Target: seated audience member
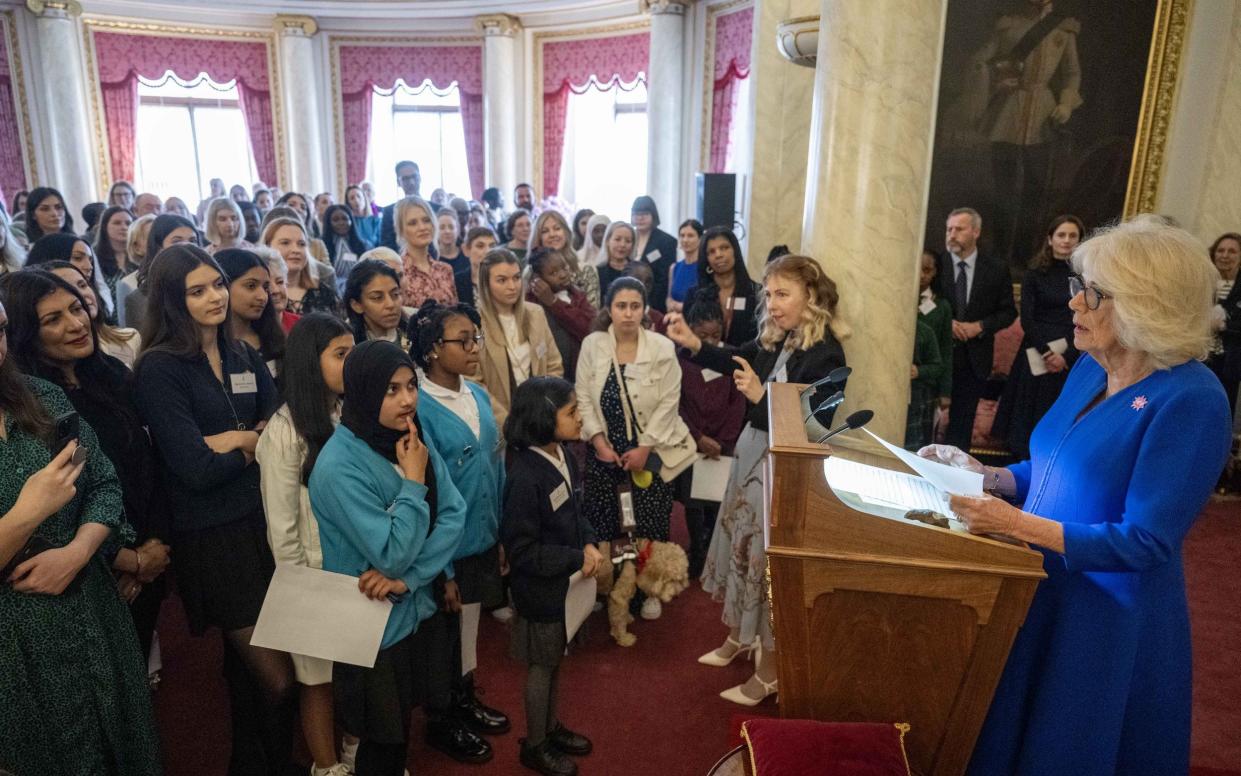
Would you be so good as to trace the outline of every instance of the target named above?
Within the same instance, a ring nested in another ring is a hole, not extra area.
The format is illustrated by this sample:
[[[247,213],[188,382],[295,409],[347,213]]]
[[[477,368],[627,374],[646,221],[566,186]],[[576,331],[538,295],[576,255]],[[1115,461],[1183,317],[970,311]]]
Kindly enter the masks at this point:
[[[132,368],[141,349],[141,337],[139,331],[133,328],[113,327],[102,318],[96,293],[78,267],[66,261],[51,260],[36,267],[52,272],[74,288],[83,299],[98,338],[100,350],[122,362],[127,367]]]
[[[253,203],[258,210],[261,217],[274,206],[274,200],[271,189],[261,188],[254,192]]]
[[[745,421],[747,406],[746,399],[737,389],[733,381],[720,373],[696,364],[686,354],[679,354],[678,362],[682,371],[682,385],[679,412],[696,444],[698,452],[706,458],[717,460],[722,456],[731,457]],[[689,564],[690,578],[697,578],[701,575],[720,503],[692,498],[693,470],[678,478],[679,499],[684,506],[686,523],[690,541]],[[706,299],[697,304],[686,317],[686,323],[698,340],[718,348],[723,334],[723,312],[714,300]]]
[[[245,237],[245,230],[241,209],[237,202],[228,197],[222,197],[212,201],[207,210],[204,229],[208,253],[213,254],[218,251],[226,249],[252,247]]]
[[[287,292],[287,266],[278,250],[265,246],[260,245],[250,249],[263,260],[268,268],[270,276],[269,292],[271,304],[279,315],[282,329],[288,334],[301,316],[287,310],[288,299]]]
[[[365,244],[372,247],[379,245],[380,229],[380,219],[372,210],[368,199],[362,187],[355,185],[351,185],[345,190],[344,203],[348,208],[358,235]]]
[[[135,215],[139,217],[146,215],[161,215],[164,211],[164,206],[162,200],[156,195],[152,193],[142,193],[136,198],[133,210]]]
[[[165,248],[184,243],[202,246],[201,236],[190,220],[174,214],[141,216],[135,224],[142,224],[146,218],[150,218],[149,226],[145,227],[147,237],[143,255],[146,257],[137,273],[132,278],[133,290],[126,293],[125,325],[142,331],[147,307],[145,282],[152,261]],[[137,238],[143,229],[141,225],[130,238]]]
[[[109,188],[107,198],[107,205],[110,207],[119,207],[126,210],[132,210],[136,197],[136,192],[131,183],[123,180],[117,180]]]
[[[26,201],[25,217],[22,235],[25,239],[26,245],[31,246],[45,235],[59,233],[76,234],[72,217],[68,212],[62,195],[57,190],[47,187],[37,187],[30,192]]]
[[[128,210],[119,206],[113,206],[106,209],[99,218],[99,226],[93,246],[93,251],[102,271],[102,275],[112,297],[118,300],[116,306],[118,313],[121,307],[117,294],[117,286],[122,277],[137,269],[136,265],[132,265],[127,254],[128,230],[134,219]]]
[[[195,218],[190,212],[187,206],[183,200],[177,197],[169,197],[164,204],[163,212],[182,216],[182,217],[195,223]]]
[[[255,246],[260,242],[262,213],[253,202],[246,202],[237,204],[242,214],[243,234],[244,239],[251,248]]]
[[[99,218],[107,207],[106,203],[100,202],[94,202],[84,205],[81,212],[82,222],[86,228],[83,235],[89,243],[93,243],[96,237]]]
[[[655,295],[650,306],[661,312],[665,312],[665,304],[668,294],[667,284],[671,269],[676,262],[677,248],[677,239],[658,228],[661,223],[657,207],[652,197],[646,196],[636,198],[631,209],[631,221],[636,232],[633,256],[635,261],[649,264],[653,270],[655,285]]]
[[[272,377],[279,378],[285,349],[285,333],[282,327],[279,312],[270,301],[271,274],[266,262],[255,253],[246,249],[226,249],[216,253],[216,260],[228,281],[229,303],[228,329],[233,340],[246,343],[262,356]]]
[[[1029,437],[1039,420],[1056,401],[1079,354],[1073,345],[1074,333],[1073,315],[1068,305],[1072,253],[1084,236],[1084,226],[1076,216],[1062,215],[1053,220],[1048,229],[1044,247],[1032,262],[1023,279],[1020,310],[1023,339],[1009,372],[992,427],[992,435],[1004,439],[1010,452],[1019,459],[1029,458]],[[1027,350],[1032,348],[1039,354],[1045,373],[1037,376],[1032,373]]]
[[[0,586],[0,616],[4,621],[0,657],[4,672],[0,685],[0,730],[4,730],[0,766],[17,774],[114,773],[155,776],[162,772],[146,668],[132,621],[100,549],[133,539],[133,530],[124,520],[122,489],[114,469],[89,422],[80,422],[78,437],[52,457],[48,445],[55,433],[54,419],[75,409],[61,390],[45,380],[21,375],[0,339],[0,408],[5,430],[0,471],[0,562],[9,582]],[[0,304],[0,328],[9,325],[5,308]],[[73,745],[49,745],[49,735]],[[73,459],[82,446],[85,459]]]
[[[571,234],[569,224],[559,212],[549,209],[540,214],[536,220],[531,234],[530,247],[531,252],[540,248],[546,248],[559,255],[570,271],[573,283],[581,289],[592,306],[598,306],[600,295],[600,282],[598,268],[592,265],[580,265],[571,244]]]
[[[563,376],[563,363],[542,307],[523,299],[522,269],[515,256],[508,249],[496,248],[487,254],[479,268],[478,299],[477,308],[482,321],[483,347],[476,378],[489,392],[498,424],[502,427],[507,415],[513,389],[529,378],[537,376]]]
[[[699,258],[699,246],[704,230],[703,224],[694,219],[687,219],[678,228],[678,243],[683,256],[669,269],[667,311],[672,312],[684,312],[684,306],[697,284],[698,274],[696,265]]]
[[[516,209],[524,210],[534,216],[536,208],[536,200],[533,188],[529,183],[519,183],[514,189],[513,203]]]
[[[453,274],[460,302],[473,306],[476,304],[479,267],[487,254],[496,246],[498,239],[495,233],[487,226],[468,229],[462,246],[469,261],[468,271]]]
[[[457,299],[452,267],[448,264],[435,259],[431,252],[431,247],[436,238],[437,226],[436,218],[429,204],[417,197],[408,197],[395,204],[395,218],[399,228],[403,266],[401,290],[406,304],[416,308],[430,298],[445,305],[455,303]]]
[[[136,219],[131,223],[126,236],[127,256],[129,263],[134,269],[128,272],[118,281],[115,299],[118,313],[118,323],[122,326],[140,327],[142,310],[145,305],[145,299],[141,294],[137,294],[140,276],[147,259],[147,251],[150,232],[156,216],[144,216]]]
[[[226,196],[227,194],[223,180],[219,178],[210,178],[209,185],[210,192],[207,198],[201,200],[195,212],[197,222],[202,223],[205,219],[206,215],[206,211],[211,201],[217,198]]]
[[[576,254],[584,248],[587,237],[587,226],[590,219],[595,214],[594,211],[588,208],[582,208],[575,213],[571,221],[573,232],[572,247]]]
[[[196,245],[177,245],[166,249],[150,264],[144,348],[135,368],[136,403],[156,445],[161,473],[171,501],[171,535],[178,589],[193,636],[218,627],[223,637],[225,679],[229,689],[232,730],[230,773],[279,773],[288,766],[292,751],[292,730],[295,699],[291,664],[287,654],[252,645],[251,638],[274,568],[267,537],[254,452],[262,427],[278,407],[277,388],[260,355],[247,344],[234,341],[229,333],[227,280],[214,259]]]
[[[907,411],[905,441],[905,449],[916,451],[932,442],[934,413],[937,402],[940,378],[947,365],[940,353],[934,330],[921,320],[916,320],[913,360],[910,375],[910,399]]]
[[[305,196],[296,192],[287,192],[277,200],[276,205],[292,208],[303,223],[308,242],[308,256],[326,267],[331,267],[325,243],[320,238],[319,226],[314,214],[312,207]]]
[[[503,197],[498,188],[489,187],[483,191],[481,203],[484,207],[489,225],[495,230],[502,231],[505,219],[503,214],[504,208]],[[498,235],[498,239],[507,239],[502,235]]]
[[[548,323],[560,353],[567,379],[573,379],[581,343],[592,330],[597,311],[588,301],[584,292],[573,283],[571,273],[560,252],[554,252],[546,248],[537,248],[529,256],[530,277],[526,299],[541,305],[547,314]]]
[[[525,260],[528,249],[532,227],[532,223],[529,212],[525,210],[519,209],[511,213],[505,223],[505,233],[509,238],[505,246],[518,260],[524,270]]]
[[[690,299],[709,298],[715,300],[724,313],[724,344],[733,347],[740,347],[753,341],[758,335],[758,311],[761,289],[749,276],[737,238],[731,230],[724,227],[713,227],[705,232],[700,244],[697,266],[698,277],[697,286]],[[692,310],[692,303],[687,306]]]
[[[14,221],[19,219],[25,220],[26,204],[29,195],[29,191],[23,189],[15,192],[9,209]]]
[[[286,309],[299,315],[317,311],[338,314],[338,298],[333,277],[321,278],[315,271],[309,253],[309,237],[303,222],[295,219],[282,217],[273,220],[267,224],[262,235],[263,244],[279,251],[288,269],[287,295],[288,299]]]
[[[327,208],[335,204],[331,193],[327,192],[321,192],[315,196],[313,201],[314,207],[315,218],[321,230],[321,234],[327,234],[322,229],[325,223],[324,218]]]
[[[594,214],[589,219],[585,230],[586,238],[578,252],[579,263],[598,266],[601,262],[603,256],[602,247],[604,243],[604,237],[607,227],[611,222],[608,216],[601,214]]]
[[[503,427],[513,465],[505,484],[500,534],[503,546],[507,548],[515,608],[510,655],[527,666],[524,694],[527,735],[521,742],[520,761],[527,768],[552,776],[576,776],[577,766],[567,755],[588,755],[593,749],[591,740],[563,726],[558,712],[559,667],[567,648],[564,604],[571,574],[593,575],[606,560],[596,546],[597,537],[585,515],[576,471],[563,444],[579,440],[583,427],[572,385],[561,378],[546,377],[529,380],[514,392],[514,412]]]
[[[229,188],[229,198],[238,203],[245,201],[249,201],[250,197],[250,193],[244,185],[236,184]]]
[[[603,240],[603,254],[606,260],[598,265],[598,274],[601,288],[607,289],[616,278],[623,277],[633,260],[633,248],[635,233],[632,227],[625,221],[611,221],[606,228]]]
[[[337,424],[343,391],[343,362],[355,344],[345,324],[336,317],[317,312],[298,322],[287,341],[282,369],[285,404],[272,416],[255,449],[270,548],[276,563],[322,568],[323,562],[317,522],[311,508],[306,484],[320,452]],[[313,761],[311,776],[343,776],[349,772],[336,764],[352,751],[356,755],[356,739],[344,742],[342,755],[338,758],[335,740],[331,661],[295,654],[291,658],[299,692],[302,731]]]
[[[456,211],[449,208],[443,208],[437,212],[436,218],[437,224],[437,237],[435,245],[435,254],[438,259],[448,264],[452,269],[455,276],[468,268],[468,259],[461,248],[460,239],[463,232],[460,226]]]
[[[343,205],[330,205],[325,212],[322,223],[322,234],[327,247],[329,261],[335,274],[338,291],[342,292],[349,272],[363,254],[373,246],[362,239],[357,230],[355,221],[348,206]]]
[[[336,663],[332,673],[338,722],[346,732],[360,739],[353,771],[360,776],[398,776],[406,765],[413,706],[429,694],[426,669],[435,648],[440,647],[445,627],[434,588],[461,541],[466,506],[442,457],[422,441],[421,423],[415,411],[419,400],[418,379],[410,357],[389,341],[368,341],[356,346],[344,362],[341,421],[321,451],[309,478],[310,502],[318,524],[325,570],[357,577],[362,593],[374,599],[393,601],[373,668]],[[442,674],[435,679],[448,683],[452,678]]]
[[[12,222],[0,207],[0,277],[19,270],[25,264],[26,256],[26,250],[21,244],[12,229]]]
[[[92,288],[104,320],[115,326],[117,318],[114,301],[96,257],[90,246],[84,239],[72,234],[63,232],[46,235],[33,244],[27,256],[26,266],[33,267],[52,261],[66,261],[78,269]]]
[[[1233,417],[1236,413],[1238,387],[1241,383],[1241,284],[1237,284],[1238,268],[1241,264],[1241,233],[1225,233],[1216,239],[1210,249],[1211,258],[1219,274],[1215,291],[1214,326],[1216,333],[1206,364],[1220,379],[1228,396]]]
[[[408,350],[410,343],[406,330],[407,320],[403,312],[399,276],[390,266],[380,261],[369,259],[358,263],[351,272],[346,285],[344,304],[346,315],[357,344],[370,340],[383,340],[392,342],[403,350]]]

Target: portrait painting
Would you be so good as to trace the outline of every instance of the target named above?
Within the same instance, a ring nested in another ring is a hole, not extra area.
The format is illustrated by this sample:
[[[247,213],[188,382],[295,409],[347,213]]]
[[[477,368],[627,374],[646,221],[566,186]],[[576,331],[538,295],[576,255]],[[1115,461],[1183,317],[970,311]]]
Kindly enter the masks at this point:
[[[983,228],[979,251],[1008,261],[1015,271],[1025,266],[1042,246],[1047,225],[1060,213],[1079,215],[1089,230],[1122,217],[1139,139],[1145,91],[1160,14],[1171,0],[949,0],[947,13],[925,241],[935,251],[944,251],[944,222],[953,207],[972,207],[981,213]]]

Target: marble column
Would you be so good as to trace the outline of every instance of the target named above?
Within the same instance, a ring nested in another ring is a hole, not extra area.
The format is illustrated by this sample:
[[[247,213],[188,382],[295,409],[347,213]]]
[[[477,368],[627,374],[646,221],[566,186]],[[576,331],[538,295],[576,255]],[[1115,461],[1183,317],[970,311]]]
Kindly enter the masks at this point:
[[[756,0],[754,12],[754,44],[750,76],[753,107],[752,165],[748,208],[748,262],[752,274],[760,270],[771,247],[783,243],[795,252],[801,251],[802,223],[809,143],[809,132],[815,75],[813,67],[800,66],[785,59],[776,43],[778,29],[786,20],[818,16],[819,0]]]
[[[278,183],[286,190],[302,192],[311,197],[330,188],[324,169],[324,150],[335,146],[325,142],[321,124],[324,107],[319,95],[328,93],[314,76],[318,73],[315,36],[318,30],[316,21],[312,17],[280,15],[274,21],[277,37],[277,54],[280,72],[289,180]],[[269,186],[278,185],[277,181],[265,181]]]
[[[653,197],[660,211],[661,220],[666,224],[679,222],[681,215],[679,211],[685,175],[683,171],[683,135],[685,123],[682,119],[682,109],[685,104],[684,75],[685,62],[684,21],[688,3],[683,0],[643,0],[642,7],[650,16],[649,61],[646,74],[648,101],[647,115],[648,121],[647,193]]]
[[[27,0],[27,8],[36,15],[37,46],[35,46],[38,101],[41,105],[45,131],[46,174],[39,183],[57,188],[64,195],[69,212],[76,217],[84,204],[100,199],[102,193],[93,163],[96,148],[89,111],[88,87],[83,63],[82,38],[76,18],[81,14],[81,6],[74,0],[55,2],[40,0]]]
[[[487,186],[497,187],[508,198],[518,183],[518,154],[517,131],[521,124],[517,110],[517,92],[515,75],[519,70],[516,39],[522,28],[519,18],[504,14],[477,17],[476,26],[483,35],[483,96],[485,151],[485,181]]]
[[[822,0],[810,138],[802,249],[819,260],[840,289],[840,314],[853,333],[843,344],[852,370],[846,404],[838,418],[863,407],[876,412],[869,429],[896,444],[904,440],[916,317],[917,275],[926,211],[936,104],[938,64],[941,56],[946,0]]]

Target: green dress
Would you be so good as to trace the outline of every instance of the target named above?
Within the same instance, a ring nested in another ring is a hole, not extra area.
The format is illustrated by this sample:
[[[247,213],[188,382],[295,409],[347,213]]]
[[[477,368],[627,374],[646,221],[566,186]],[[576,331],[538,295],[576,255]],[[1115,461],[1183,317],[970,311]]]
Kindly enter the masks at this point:
[[[18,593],[0,582],[0,767],[19,776],[76,776],[80,774],[112,774],[138,776],[162,773],[146,671],[131,618],[100,551],[82,570],[78,591],[52,596]],[[82,421],[79,438],[90,454],[77,483],[77,496],[35,531],[57,547],[70,543],[82,523],[97,522],[114,530],[104,547],[132,538],[132,530],[124,520],[120,484],[92,429]],[[49,450],[40,440],[27,434],[5,413],[6,439],[0,441],[0,516],[12,509],[27,478],[50,462]],[[28,376],[27,384],[52,417],[74,410],[63,392],[49,383]]]

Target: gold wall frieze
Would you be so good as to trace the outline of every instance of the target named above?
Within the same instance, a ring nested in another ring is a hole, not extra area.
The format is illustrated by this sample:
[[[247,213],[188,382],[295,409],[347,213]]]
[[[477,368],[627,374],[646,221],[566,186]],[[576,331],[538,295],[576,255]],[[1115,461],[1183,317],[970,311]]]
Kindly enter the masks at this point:
[[[25,165],[27,188],[45,184],[40,178],[34,139],[34,135],[22,56],[16,25],[16,16],[12,10],[0,12],[0,21],[5,27],[5,41],[8,51],[10,75],[15,117],[18,122],[23,143],[22,156]]]

